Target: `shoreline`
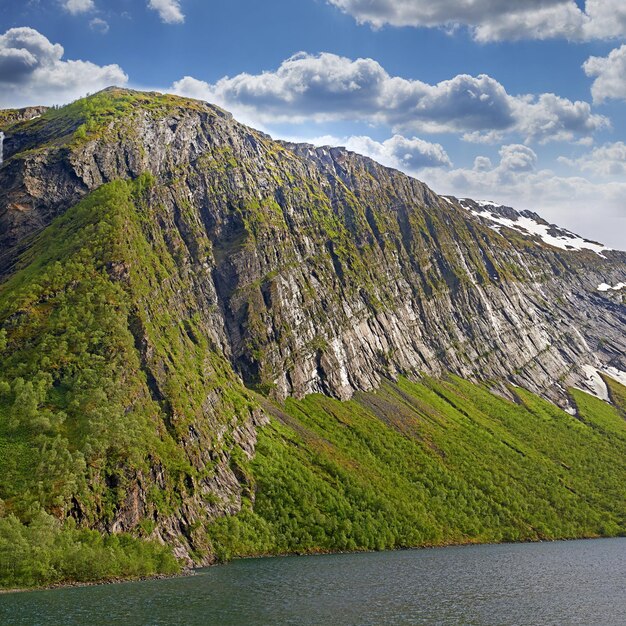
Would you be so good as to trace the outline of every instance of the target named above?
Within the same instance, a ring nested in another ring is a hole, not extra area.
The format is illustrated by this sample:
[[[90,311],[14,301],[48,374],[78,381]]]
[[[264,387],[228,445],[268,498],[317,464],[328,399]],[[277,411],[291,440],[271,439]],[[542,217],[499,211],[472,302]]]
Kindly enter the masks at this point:
[[[386,548],[382,550],[371,549],[339,550],[318,550],[302,552],[268,553],[256,555],[238,556],[224,562],[217,562],[210,565],[194,568],[193,571],[206,568],[224,565],[241,560],[298,557],[361,554],[369,554],[387,552],[394,552],[428,550],[433,550],[458,547],[487,546],[516,545],[565,542],[626,538],[626,531],[624,534],[612,535],[594,535],[575,537],[533,539],[514,541],[477,541],[455,542],[436,544],[426,544],[406,547]]]
[[[157,574],[149,576],[133,577],[125,577],[106,579],[94,581],[72,581],[55,583],[41,586],[24,588],[0,589],[0,595],[7,594],[57,590],[62,589],[112,585],[133,582],[141,582],[155,580],[166,580],[186,577],[195,576],[198,568],[185,568],[181,572],[174,574]]]
[[[302,552],[290,552],[274,554],[265,554],[238,556],[224,562],[217,562],[193,568],[185,568],[178,574],[158,574],[150,576],[107,579],[97,581],[69,582],[62,582],[36,587],[5,589],[0,589],[0,595],[87,587],[113,585],[117,584],[158,580],[167,580],[194,576],[202,569],[228,565],[236,561],[244,560],[276,558],[360,554],[371,554],[381,552],[393,552],[427,550],[433,550],[444,548],[482,546],[517,545],[547,543],[597,540],[626,538],[626,533],[617,535],[601,535],[531,540],[491,542],[470,541],[464,542],[454,542],[443,544],[422,545],[409,547],[387,548],[383,550],[354,550],[342,551],[322,550]]]

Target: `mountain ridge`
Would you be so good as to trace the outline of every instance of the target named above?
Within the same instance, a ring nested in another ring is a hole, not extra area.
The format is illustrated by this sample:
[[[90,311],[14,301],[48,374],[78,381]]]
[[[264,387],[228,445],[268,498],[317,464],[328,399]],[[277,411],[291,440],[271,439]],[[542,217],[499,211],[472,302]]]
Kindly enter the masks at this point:
[[[326,212],[327,224],[333,231],[319,233],[323,237],[334,237],[333,232],[342,234],[346,242],[347,258],[343,259],[343,264],[357,263],[362,274],[354,280],[370,284],[365,298],[357,298],[353,305],[375,324],[407,326],[407,319],[398,319],[406,316],[401,312],[387,320],[376,320],[376,311],[367,317],[367,310],[373,301],[396,300],[392,306],[403,307],[421,294],[429,295],[435,285],[447,284],[454,289],[462,282],[476,283],[477,287],[461,297],[470,297],[484,288],[491,289],[500,273],[511,272],[503,267],[495,268],[493,255],[503,249],[502,266],[510,265],[526,283],[545,280],[541,268],[538,276],[533,275],[534,268],[522,267],[535,262],[536,257],[541,258],[536,266],[548,268],[549,273],[567,273],[570,266],[576,268],[578,283],[582,277],[578,269],[586,264],[592,268],[598,264],[586,257],[586,252],[579,252],[584,260],[568,255],[556,254],[551,247],[533,249],[526,245],[520,249],[508,246],[509,240],[492,239],[484,230],[477,232],[474,223],[465,221],[464,216],[448,212],[448,203],[421,183],[399,172],[385,168],[368,159],[341,149],[319,149],[310,154],[310,147],[274,142],[266,136],[235,122],[230,115],[211,105],[170,96],[161,96],[111,88],[94,97],[81,102],[94,102],[99,98],[113,98],[114,104],[103,116],[104,123],[96,120],[98,113],[93,114],[87,123],[100,128],[95,141],[75,136],[83,134],[78,129],[81,115],[89,116],[89,112],[72,112],[73,117],[60,114],[64,109],[54,112],[53,124],[45,124],[45,119],[39,118],[33,122],[42,126],[44,139],[47,132],[58,132],[58,126],[62,127],[77,147],[53,146],[52,153],[58,155],[46,162],[58,168],[59,172],[39,172],[36,168],[42,166],[41,155],[28,147],[33,140],[32,133],[8,133],[5,142],[6,161],[2,173],[12,175],[13,180],[2,185],[9,193],[4,192],[3,204],[6,208],[0,212],[4,243],[18,240],[44,226],[55,213],[63,211],[63,207],[76,201],[86,192],[111,179],[137,176],[146,169],[159,176],[159,171],[170,157],[174,165],[178,157],[166,154],[179,140],[184,146],[179,154],[182,168],[185,160],[202,158],[201,149],[193,143],[203,134],[208,148],[215,139],[207,134],[219,129],[218,150],[225,150],[229,155],[218,155],[227,171],[218,184],[225,183],[239,197],[238,202],[257,204],[264,199],[281,207],[280,194],[293,187],[288,180],[272,180],[278,167],[286,171],[295,164],[313,185],[299,199],[296,195],[286,199],[283,203],[304,202],[310,205],[320,201],[321,196],[326,196],[320,206]],[[356,389],[373,389],[380,380],[380,372],[386,368],[385,362],[380,364],[378,373],[365,365],[365,371],[356,373],[353,382],[333,379],[326,391],[318,376],[318,382],[313,384],[301,379],[310,375],[304,371],[317,367],[314,362],[310,365],[302,364],[296,374],[299,380],[294,383],[287,380],[265,380],[284,368],[284,357],[272,365],[268,375],[252,371],[246,374],[243,370],[259,368],[257,363],[246,363],[251,360],[250,352],[240,345],[241,341],[236,338],[230,342],[240,373],[251,380],[259,378],[257,382],[277,384],[281,398],[291,394],[299,395],[322,390],[346,398]],[[420,340],[416,345],[410,345],[395,331],[390,345],[402,345],[401,351],[407,357],[400,363],[393,363],[390,374],[415,371],[422,367],[425,373],[437,373],[436,365],[431,365],[442,358],[433,356],[449,349],[440,343],[434,345],[428,340]],[[401,294],[388,293],[378,288],[379,283],[389,281],[389,276],[380,277],[368,276],[362,264],[368,245],[373,253],[368,263],[376,257],[375,265],[383,266],[388,262],[384,255],[390,248],[385,237],[396,239],[392,243],[403,258],[395,259],[397,277],[408,270],[413,273],[421,284],[415,285],[412,277]],[[253,216],[254,210],[244,206],[242,211],[251,213],[252,219],[262,222],[253,226],[264,231],[263,237],[272,229],[275,235],[285,228],[285,218],[296,226],[299,216],[291,206],[280,208],[285,215],[273,214],[283,224],[268,224],[265,206]],[[586,353],[589,366],[612,367],[625,371],[626,367],[619,355],[624,346],[599,359],[593,353],[593,348],[583,345],[587,340],[574,337],[573,342],[579,344],[577,358]],[[602,283],[617,284],[624,279],[624,261],[626,253],[611,251],[609,255],[617,260],[616,264],[606,263],[598,274],[596,285],[587,284],[590,290]],[[492,323],[512,328],[517,334],[525,316],[510,303],[516,294],[506,295],[498,306],[503,309],[510,308],[516,322],[504,319]],[[308,245],[305,240],[298,243],[300,249],[292,249],[287,260],[278,257],[272,262],[256,259],[252,262],[268,265],[266,274],[276,271],[276,263],[287,265],[294,262],[302,263],[302,248]],[[395,205],[396,209],[381,208],[380,213],[386,221],[382,228],[390,228],[390,232],[382,232],[373,211],[367,207],[359,205],[359,194],[376,198],[386,207]],[[214,236],[220,236],[218,228],[237,229],[244,237],[249,232],[241,221],[235,223],[232,219],[222,220],[225,211],[230,210],[225,206],[216,217],[217,226]],[[566,362],[563,362],[558,371],[531,389],[544,393],[551,393],[553,399],[558,400],[558,394],[547,389],[552,381],[566,374]],[[467,342],[474,332],[479,336],[483,329],[456,328],[449,331],[448,345],[455,341]],[[445,369],[467,376],[472,374],[471,369],[461,363],[454,357],[445,362]],[[323,251],[332,265],[332,273],[337,276],[343,271],[342,260],[331,248]],[[501,376],[503,372],[501,367],[492,363],[480,363],[483,376]],[[130,128],[124,117],[128,114],[141,116],[136,122],[144,125],[143,136],[135,139],[138,130]],[[340,371],[346,365],[337,362],[346,359],[340,354],[346,350],[346,345],[335,348],[339,355],[329,355],[334,370]],[[529,341],[542,346],[528,352],[527,362],[545,348],[546,338],[535,337]],[[369,343],[357,340],[357,352],[373,352],[376,339],[372,338]],[[431,212],[420,217],[421,224],[410,222],[420,213],[410,213],[415,204]],[[409,303],[410,315],[424,316],[420,302]],[[584,385],[585,376],[580,373],[566,380],[566,387],[570,384]],[[323,340],[334,341],[339,339],[336,330],[326,329]],[[231,294],[225,293],[227,309],[232,303],[238,309],[248,304],[239,301],[231,302]],[[113,149],[107,146],[106,133],[120,142],[120,147]],[[525,385],[533,385],[529,375],[524,378],[512,378],[513,382]],[[246,197],[242,190],[245,185],[256,189],[254,196]],[[470,306],[480,309],[482,315],[491,315],[480,301]],[[355,228],[360,239],[355,247],[349,240]],[[446,227],[454,230],[455,241],[438,222],[447,221]],[[292,342],[288,349],[292,352],[305,348],[302,344]],[[42,183],[54,180],[54,189],[37,188]],[[258,165],[257,170],[249,173],[245,171],[244,163]],[[125,99],[146,98],[146,104],[126,102]],[[403,335],[419,333],[420,328],[405,328]],[[0,272],[9,254],[3,252],[0,256]],[[308,207],[309,220],[315,219],[319,224],[321,212],[316,217]],[[224,271],[238,272],[228,260]],[[613,328],[600,329],[611,338],[615,333]],[[518,263],[519,254],[531,251],[531,255]],[[307,154],[317,167],[313,167],[301,158]],[[185,123],[190,124],[199,135],[194,136],[189,129],[184,128]],[[453,306],[444,292],[443,297],[449,300],[442,306],[449,310]],[[227,334],[236,336],[240,331],[235,328],[226,330]],[[301,290],[308,277],[301,277],[297,289]],[[256,177],[266,186],[266,190],[258,188]],[[524,361],[518,360],[513,370],[524,366]],[[223,282],[231,279],[222,277],[223,287],[227,292],[230,287]],[[234,157],[231,145],[235,146],[240,162]],[[310,331],[308,341],[314,341],[316,332]],[[207,197],[197,197],[192,202],[205,202]],[[41,200],[46,207],[41,211],[36,207]],[[238,323],[227,315],[227,325]],[[270,338],[258,338],[266,347]],[[232,310],[230,317],[240,315],[241,311]],[[492,295],[502,299],[502,289]],[[377,184],[369,184],[374,172]],[[265,165],[266,155],[270,155],[269,168]],[[25,170],[15,167],[20,159]],[[465,238],[469,247],[459,248]],[[491,297],[482,296],[478,297],[487,303]],[[553,355],[560,360],[560,347]],[[362,332],[372,334],[372,330],[363,327]],[[517,349],[523,352],[525,347],[518,344]],[[116,107],[127,108],[120,114]],[[155,139],[155,133],[163,135],[161,139]],[[97,146],[101,146],[102,155],[98,155]],[[597,342],[599,337],[591,337],[591,342]],[[168,106],[173,115],[167,118]],[[28,191],[28,184],[34,184],[34,188]],[[539,317],[541,307],[535,304]],[[343,343],[355,341],[352,336]],[[433,276],[424,275],[424,268]],[[26,154],[27,158],[21,159],[19,154]],[[291,158],[289,154],[295,154],[296,162]],[[415,256],[420,256],[422,260],[416,262]],[[181,132],[176,130],[182,121]],[[34,173],[27,172],[31,168],[35,168]],[[300,223],[308,228],[310,223]],[[437,264],[433,268],[433,256]],[[502,354],[508,352],[502,346]],[[555,310],[554,315],[563,314]],[[151,155],[150,150],[159,152]],[[344,215],[336,215],[339,210]],[[245,177],[252,178],[248,183]],[[26,197],[22,197],[26,188]],[[281,277],[276,277],[275,284]],[[457,248],[451,251],[445,249]]]

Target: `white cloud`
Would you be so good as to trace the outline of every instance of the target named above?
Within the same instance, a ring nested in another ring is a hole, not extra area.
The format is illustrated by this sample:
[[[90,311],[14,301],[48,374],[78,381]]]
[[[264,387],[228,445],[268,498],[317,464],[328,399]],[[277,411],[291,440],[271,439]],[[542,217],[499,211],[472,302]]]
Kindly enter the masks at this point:
[[[12,28],[0,36],[0,106],[23,106],[37,104],[63,104],[76,98],[111,85],[125,85],[129,78],[118,65],[99,66],[90,62],[79,60],[63,60],[64,50],[61,45],[52,43],[43,35],[31,27]]]
[[[534,170],[537,162],[537,154],[527,146],[513,144],[503,146],[500,150],[501,161],[499,166],[502,171],[511,172],[528,172]]]
[[[161,19],[164,23],[171,24],[182,23],[185,21],[185,17],[182,12],[179,0],[149,0],[148,7],[153,10],[157,11]]]
[[[481,172],[490,170],[493,166],[490,158],[482,156],[477,156],[474,161],[474,170]]]
[[[109,26],[108,22],[100,18],[93,18],[89,23],[90,29],[101,34],[107,34],[109,31]]]
[[[579,137],[583,138],[588,137],[597,130],[608,128],[610,124],[607,118],[592,113],[589,103],[581,101],[572,101],[550,93],[546,93],[535,97],[523,97],[515,98],[513,106],[516,111],[516,117],[518,121],[518,132],[529,141],[537,141],[544,143],[557,140],[564,141],[571,141]]]
[[[561,6],[568,0],[525,0],[523,8],[512,6],[511,0],[440,0],[436,3],[429,0],[330,0],[328,1],[354,17],[361,23],[369,23],[376,27],[380,27],[389,24],[396,26],[435,26],[461,24],[477,25],[489,17],[494,18],[513,13],[522,14],[530,10],[536,11],[548,7]]]
[[[346,143],[347,149],[369,156],[387,166],[409,172],[416,172],[427,167],[437,167],[452,166],[452,162],[443,147],[437,143],[431,143],[415,137],[411,138],[406,138],[400,135],[395,135],[381,143],[364,136],[351,136]]]
[[[576,159],[571,159],[563,157],[559,157],[559,162],[578,169],[583,172],[588,172],[597,177],[602,177],[609,178],[626,176],[626,144],[622,141],[614,143],[609,143],[594,149],[590,152]]]
[[[261,123],[356,120],[391,126],[394,132],[405,133],[463,132],[466,140],[482,142],[500,141],[505,135],[518,134],[525,141],[571,140],[587,136],[610,125],[605,117],[593,113],[588,103],[571,101],[551,94],[511,96],[499,82],[487,75],[472,76],[460,75],[433,85],[419,81],[390,76],[379,63],[372,59],[354,60],[328,53],[313,55],[299,53],[283,62],[276,71],[252,75],[246,73],[220,79],[213,85],[188,76],[175,83],[172,88],[177,93],[211,101],[233,111],[239,117],[257,124]]]
[[[367,136],[353,136],[342,138],[327,136],[304,140],[317,146],[343,146],[349,150],[369,157],[386,166],[401,170],[407,173],[415,173],[424,168],[443,167],[452,166],[452,162],[441,144],[428,142],[418,138],[407,138],[397,134],[381,143]],[[303,141],[299,138],[294,140]]]
[[[517,2],[509,0],[422,0],[327,0],[332,4],[351,15],[360,23],[368,23],[377,28],[386,25],[424,27],[452,27],[465,26],[470,29],[475,39],[482,41],[564,38],[575,40],[607,39],[626,35],[626,4],[621,0],[586,0],[584,12],[574,0],[526,0]]]
[[[584,38],[583,31],[584,15],[572,0],[564,2],[534,3],[541,6],[534,6],[523,3],[508,3],[508,10],[495,15],[487,13],[476,23],[470,25],[475,39],[482,42],[506,40],[535,39],[542,40],[556,38],[564,38],[572,40],[578,40]]]
[[[592,56],[583,64],[583,68],[587,76],[595,77],[591,90],[594,102],[600,103],[610,99],[619,99],[626,100],[626,44],[620,47],[611,51],[607,57],[598,57]]]
[[[587,18],[583,24],[583,30],[581,39],[590,40],[599,39],[622,38],[626,36],[626,4],[621,0],[587,0],[585,6],[585,11]]]
[[[93,0],[63,0],[63,5],[64,9],[73,15],[89,12],[95,9],[95,5]]]
[[[500,162],[493,167],[487,157],[479,157],[475,160],[473,168],[445,170],[441,169],[424,170],[420,177],[439,193],[471,198],[490,200],[520,209],[532,209],[547,219],[580,234],[619,249],[626,249],[626,216],[623,200],[626,194],[626,182],[617,181],[604,183],[592,182],[581,176],[559,176],[549,169],[538,169],[538,156],[525,145],[506,145],[500,149]]]

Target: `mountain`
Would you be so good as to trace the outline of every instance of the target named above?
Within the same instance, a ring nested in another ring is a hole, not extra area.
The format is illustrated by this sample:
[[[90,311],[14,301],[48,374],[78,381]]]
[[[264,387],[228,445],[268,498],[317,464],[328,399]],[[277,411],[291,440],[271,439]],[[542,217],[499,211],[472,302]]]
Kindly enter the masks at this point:
[[[237,555],[619,534],[625,530],[626,390],[620,384],[626,371],[625,255],[552,226],[533,213],[438,195],[419,181],[346,150],[280,142],[236,122],[231,115],[209,104],[172,96],[112,88],[59,109],[12,112],[0,116],[4,139],[0,183],[0,504],[0,551],[19,535],[24,569],[0,572],[0,579],[35,585],[41,581],[144,574],[173,569],[163,544],[189,564]],[[71,564],[95,559],[103,565],[96,573]]]

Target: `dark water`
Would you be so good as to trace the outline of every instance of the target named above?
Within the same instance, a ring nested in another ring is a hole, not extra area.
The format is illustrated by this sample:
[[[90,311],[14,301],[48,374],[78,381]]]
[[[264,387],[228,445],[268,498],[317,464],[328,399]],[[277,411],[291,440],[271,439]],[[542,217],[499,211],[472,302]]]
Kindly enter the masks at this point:
[[[7,595],[0,596],[0,625],[161,625],[170,624],[193,625],[373,625],[418,624],[438,625],[593,626],[626,626],[626,538],[618,539],[493,546],[478,546],[364,554],[243,560],[228,565],[201,570],[195,577]]]

